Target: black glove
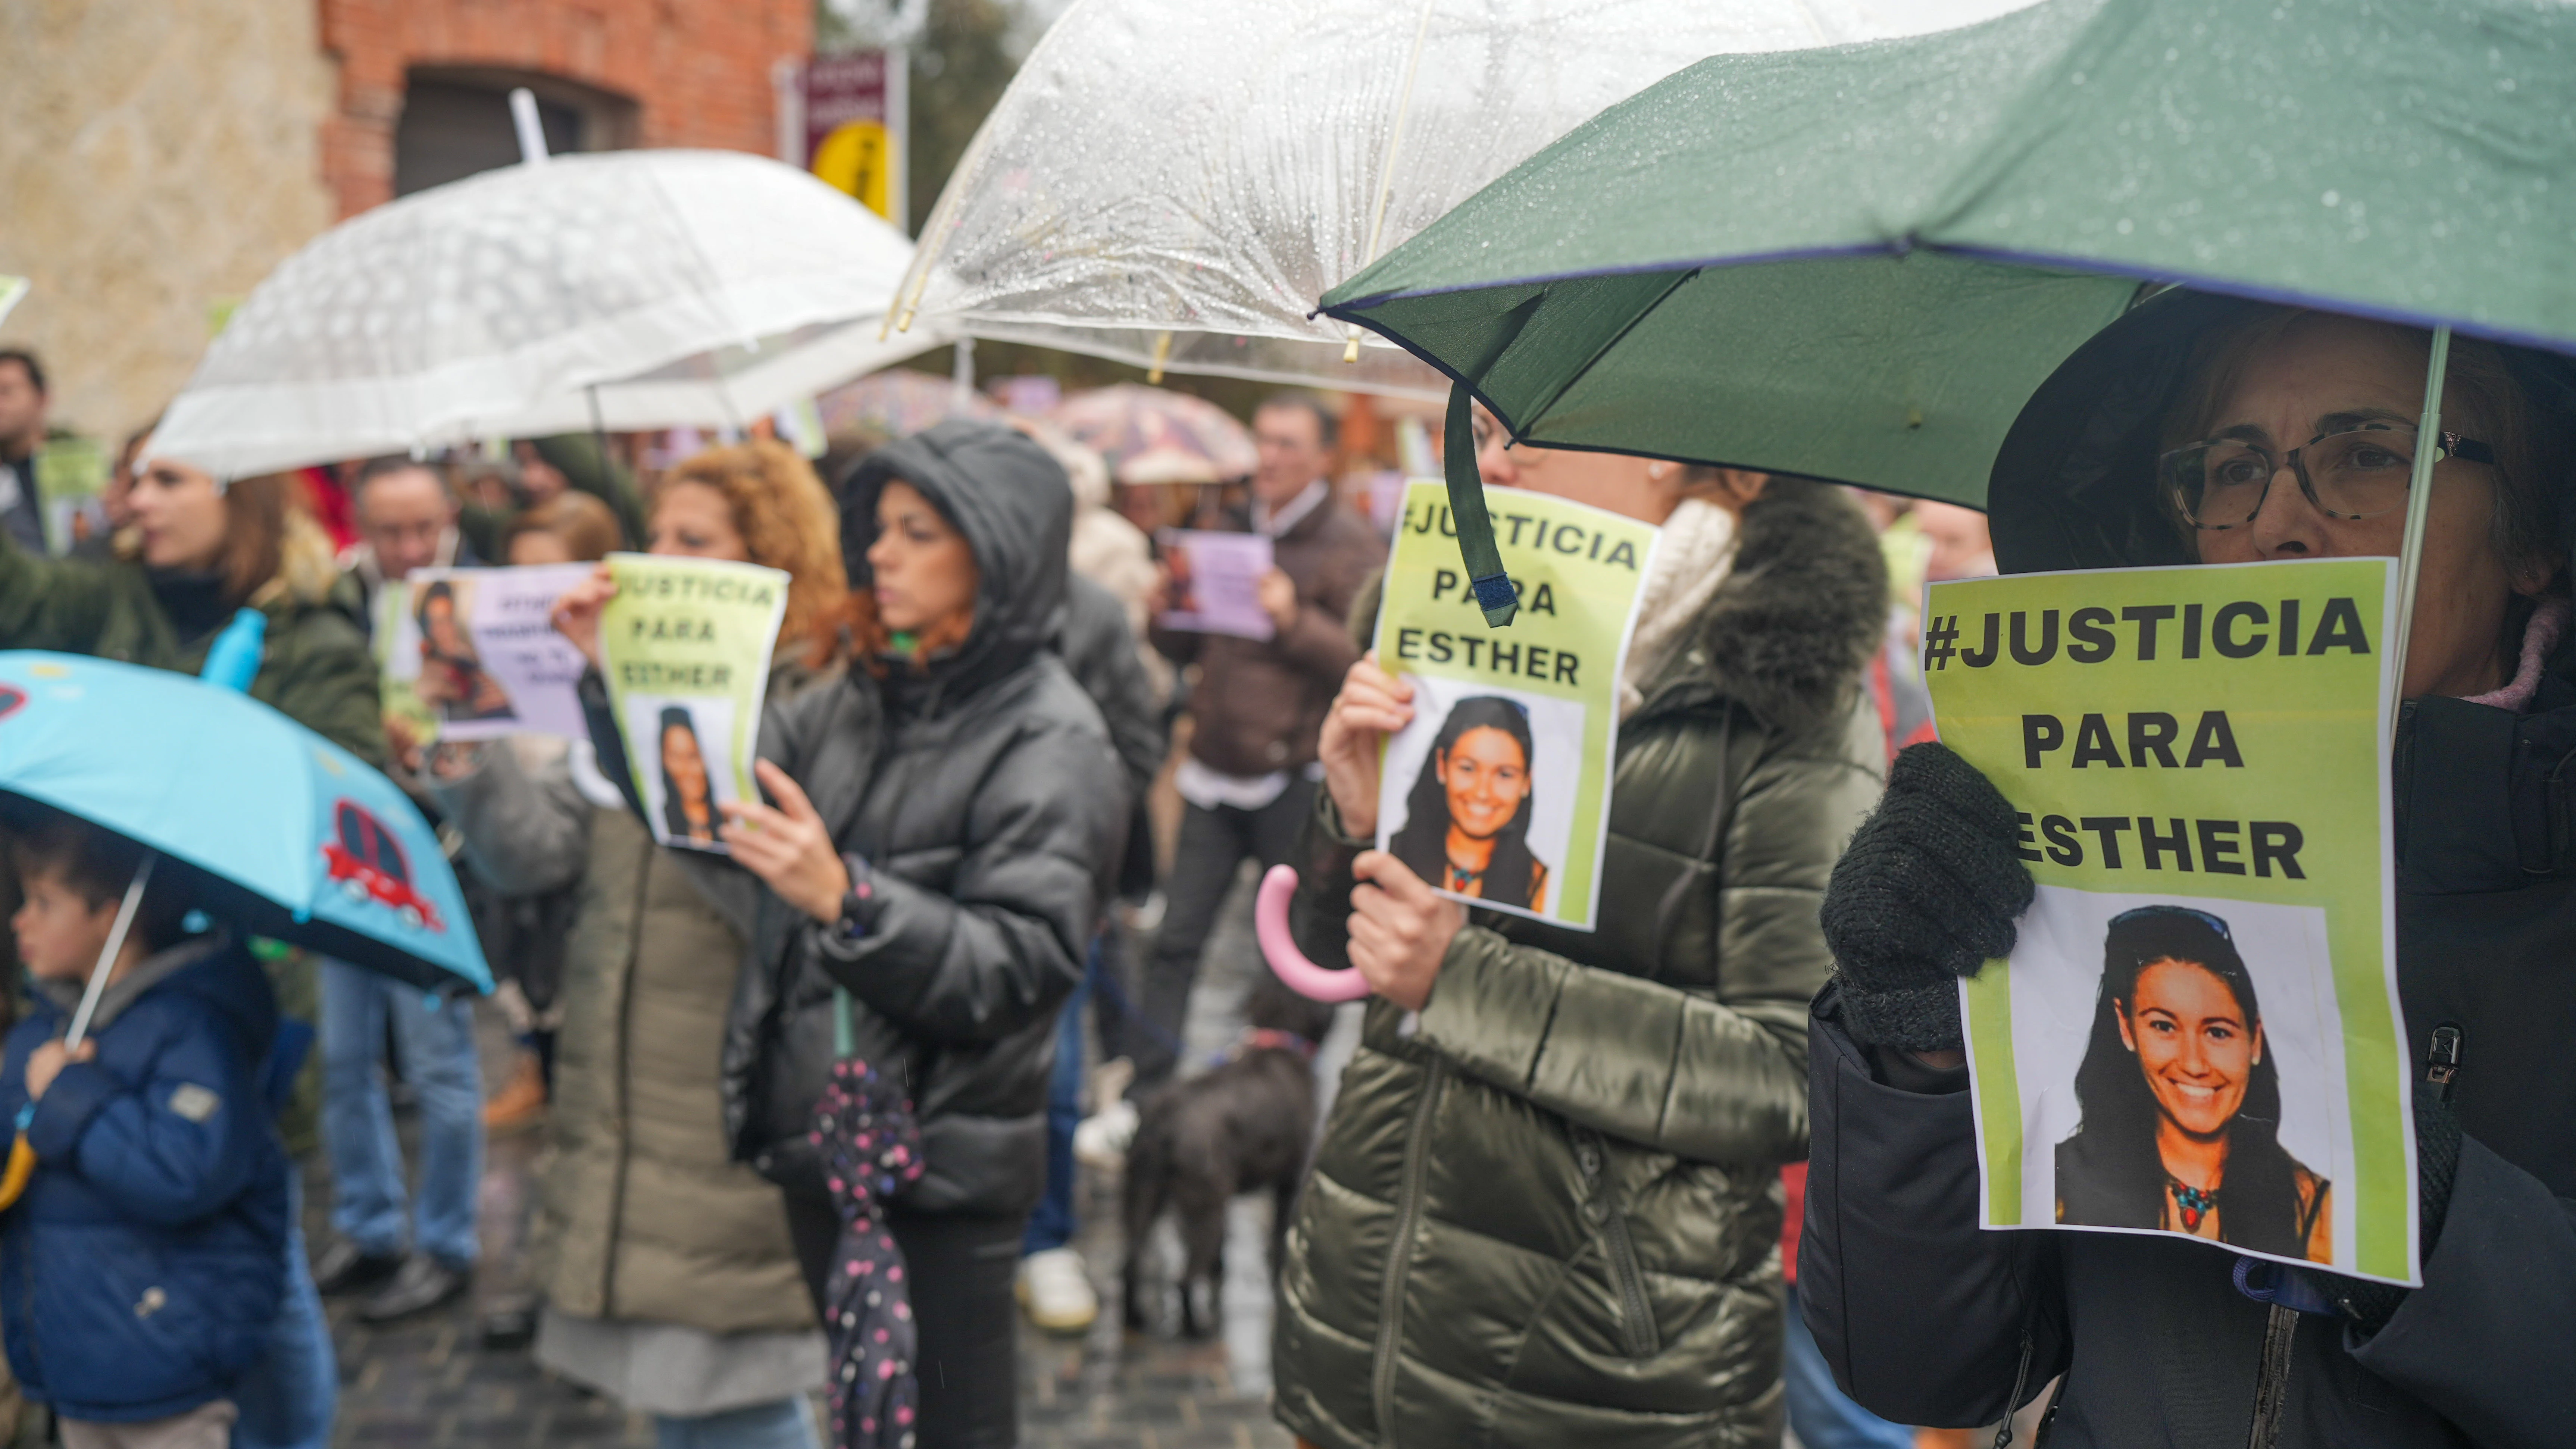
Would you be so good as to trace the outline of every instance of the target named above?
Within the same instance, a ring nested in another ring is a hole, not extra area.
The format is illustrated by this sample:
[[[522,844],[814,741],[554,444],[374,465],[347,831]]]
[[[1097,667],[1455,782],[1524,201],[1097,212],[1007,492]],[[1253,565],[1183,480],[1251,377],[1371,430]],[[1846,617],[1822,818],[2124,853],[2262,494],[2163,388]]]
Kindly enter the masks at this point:
[[[2420,1259],[2428,1263],[2433,1254],[2456,1179],[2463,1137],[2456,1117],[2435,1087],[2419,1082],[2413,1095],[2418,1167]],[[2306,1280],[2367,1338],[2384,1328],[2412,1290],[2393,1284],[2355,1278],[2315,1269],[2291,1269]]]
[[[2018,852],[2019,817],[2009,802],[1975,769],[1939,742],[1906,748],[1895,761],[1881,805],[1859,829],[1832,873],[1820,914],[1824,935],[1837,963],[1845,1028],[1861,1043],[1920,1051],[1959,1050],[1963,1045],[1955,978],[1974,975],[1986,960],[2008,956],[2016,939],[2016,921],[2033,900],[2034,884]]]

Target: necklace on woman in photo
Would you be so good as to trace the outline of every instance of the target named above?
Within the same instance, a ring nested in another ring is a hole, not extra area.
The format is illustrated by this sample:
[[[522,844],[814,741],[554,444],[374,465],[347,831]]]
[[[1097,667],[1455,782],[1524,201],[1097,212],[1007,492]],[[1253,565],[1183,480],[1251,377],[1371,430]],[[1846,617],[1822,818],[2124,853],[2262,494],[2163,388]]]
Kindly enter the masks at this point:
[[[2168,1174],[2169,1189],[2180,1215],[2184,1230],[2188,1232],[2196,1232],[2204,1217],[2215,1210],[2220,1189],[2214,1187],[2205,1190],[2193,1187]]]

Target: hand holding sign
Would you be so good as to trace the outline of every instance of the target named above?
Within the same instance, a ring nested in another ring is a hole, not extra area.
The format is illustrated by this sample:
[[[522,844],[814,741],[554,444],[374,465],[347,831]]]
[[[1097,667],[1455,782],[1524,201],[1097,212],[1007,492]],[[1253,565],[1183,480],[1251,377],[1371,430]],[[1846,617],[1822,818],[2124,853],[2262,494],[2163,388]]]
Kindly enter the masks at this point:
[[[601,667],[600,628],[602,613],[617,591],[615,578],[608,564],[599,563],[589,578],[575,585],[559,597],[552,615],[553,628],[568,640],[595,669]]]
[[[1412,723],[1414,688],[1409,680],[1386,673],[1378,664],[1376,651],[1370,650],[1346,672],[1345,685],[1328,712],[1320,732],[1319,755],[1327,789],[1347,831],[1357,837],[1375,835],[1385,737]]]
[[[1464,908],[1440,895],[1394,855],[1379,851],[1363,852],[1353,867],[1360,884],[1352,894],[1353,913],[1349,919],[1350,960],[1375,992],[1407,1010],[1420,1010],[1427,1002],[1449,945],[1466,923]]]
[[[719,835],[739,863],[763,880],[780,898],[817,921],[829,923],[840,918],[850,876],[823,821],[798,783],[775,763],[763,759],[754,766],[758,780],[779,802],[776,808],[754,800],[728,801],[721,808],[726,821]]]

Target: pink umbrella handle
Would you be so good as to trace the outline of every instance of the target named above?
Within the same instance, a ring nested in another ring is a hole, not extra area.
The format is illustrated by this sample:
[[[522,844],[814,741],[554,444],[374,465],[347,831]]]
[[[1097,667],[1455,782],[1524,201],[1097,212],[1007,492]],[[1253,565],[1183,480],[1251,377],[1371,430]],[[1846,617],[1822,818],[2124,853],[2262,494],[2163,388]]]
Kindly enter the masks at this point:
[[[1367,996],[1372,989],[1357,969],[1329,969],[1313,963],[1295,945],[1289,923],[1289,905],[1299,881],[1295,868],[1278,864],[1263,876],[1255,902],[1256,937],[1270,967],[1288,987],[1311,999],[1324,1002],[1344,1002]]]

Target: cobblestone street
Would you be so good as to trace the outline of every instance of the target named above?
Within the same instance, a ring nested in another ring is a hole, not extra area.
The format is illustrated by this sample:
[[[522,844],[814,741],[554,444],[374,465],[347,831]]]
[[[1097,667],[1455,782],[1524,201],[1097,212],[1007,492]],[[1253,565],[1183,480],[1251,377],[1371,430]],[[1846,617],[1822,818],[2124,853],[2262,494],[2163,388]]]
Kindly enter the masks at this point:
[[[485,1260],[473,1293],[439,1311],[381,1329],[359,1323],[350,1298],[328,1303],[343,1378],[336,1443],[352,1446],[648,1446],[654,1442],[653,1421],[542,1370],[527,1350],[480,1347],[478,1325],[484,1313],[527,1300],[524,1235],[544,1133],[541,1128],[490,1141],[480,1207]],[[1265,1261],[1268,1207],[1248,1197],[1235,1203],[1229,1226],[1226,1320],[1220,1336],[1196,1342],[1120,1330],[1114,1289],[1121,1253],[1115,1177],[1085,1170],[1079,1186],[1080,1242],[1104,1306],[1099,1321],[1083,1338],[1051,1337],[1023,1324],[1020,1347],[1021,1443],[1038,1449],[1284,1449],[1292,1441],[1271,1420],[1267,1408],[1269,1303]],[[1189,1060],[1203,1062],[1235,1037],[1247,973],[1259,967],[1250,939],[1249,889],[1238,889],[1218,930],[1186,1033]],[[328,1173],[317,1159],[307,1163],[307,1232],[316,1247],[328,1241]],[[486,1077],[496,1077],[509,1063],[507,1035],[494,1012],[482,1017]],[[1348,1050],[1325,1057],[1327,1083]]]

